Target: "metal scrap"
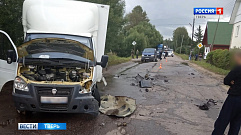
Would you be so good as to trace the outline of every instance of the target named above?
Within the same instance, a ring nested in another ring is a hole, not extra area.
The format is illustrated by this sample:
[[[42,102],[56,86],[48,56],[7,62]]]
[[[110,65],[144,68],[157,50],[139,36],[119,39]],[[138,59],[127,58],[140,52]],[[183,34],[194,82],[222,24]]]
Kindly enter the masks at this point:
[[[205,110],[209,110],[209,109],[211,105],[215,105],[218,103],[216,101],[212,99],[208,99],[207,103],[205,103],[201,105],[195,105],[200,108],[198,109]]]
[[[107,115],[111,115],[119,117],[126,117],[132,114],[136,109],[136,101],[133,99],[128,97],[122,96],[116,96],[106,95],[101,97],[101,105],[99,109],[100,112]]]
[[[153,85],[151,80],[144,80],[140,81],[140,87],[143,88],[152,88],[152,84]]]
[[[145,77],[142,77],[139,73],[135,78],[140,85],[141,88],[151,88],[153,86],[152,81],[153,79],[150,78],[148,73],[147,75],[146,73]]]

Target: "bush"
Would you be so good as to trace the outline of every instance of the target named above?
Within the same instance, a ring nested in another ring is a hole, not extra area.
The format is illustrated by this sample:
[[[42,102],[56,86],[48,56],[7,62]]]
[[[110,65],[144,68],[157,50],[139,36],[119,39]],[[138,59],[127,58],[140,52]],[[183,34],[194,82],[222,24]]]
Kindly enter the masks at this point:
[[[230,50],[225,50],[217,49],[217,50],[210,52],[207,57],[207,62],[210,63],[210,64],[215,66],[226,70],[231,69],[232,65],[233,65],[231,60],[232,52],[228,51]]]

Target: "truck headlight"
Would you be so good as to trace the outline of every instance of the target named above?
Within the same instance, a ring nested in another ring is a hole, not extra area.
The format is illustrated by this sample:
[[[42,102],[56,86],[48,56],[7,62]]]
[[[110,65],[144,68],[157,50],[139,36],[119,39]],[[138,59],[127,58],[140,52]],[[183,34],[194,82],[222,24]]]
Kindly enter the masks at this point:
[[[25,91],[29,91],[27,84],[22,78],[18,77],[16,77],[14,81],[14,88],[18,90]]]

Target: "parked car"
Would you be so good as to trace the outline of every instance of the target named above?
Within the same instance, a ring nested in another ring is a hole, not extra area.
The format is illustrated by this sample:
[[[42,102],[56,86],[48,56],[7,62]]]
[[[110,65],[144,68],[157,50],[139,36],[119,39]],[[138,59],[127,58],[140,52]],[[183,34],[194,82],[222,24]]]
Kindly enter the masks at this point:
[[[174,57],[174,55],[173,51],[169,50],[171,51],[167,51],[168,53],[168,57]]]
[[[141,60],[142,62],[151,61],[157,61],[157,52],[155,48],[148,48],[144,49],[144,51],[142,52],[142,56]]]
[[[166,56],[169,57],[174,57],[174,55],[173,50],[167,50],[168,55]],[[161,54],[164,56],[165,56],[165,51]]]

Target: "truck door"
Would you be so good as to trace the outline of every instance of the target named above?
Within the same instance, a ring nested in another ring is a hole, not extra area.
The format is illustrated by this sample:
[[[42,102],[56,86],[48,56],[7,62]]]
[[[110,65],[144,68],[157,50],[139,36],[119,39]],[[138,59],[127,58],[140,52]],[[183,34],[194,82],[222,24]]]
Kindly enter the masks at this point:
[[[18,65],[16,60],[17,60],[18,58],[17,51],[16,47],[13,42],[9,36],[6,32],[0,30],[0,91],[1,91],[4,84],[10,81],[14,80],[17,74],[17,67]],[[7,56],[8,50],[12,50],[16,57],[16,59],[10,64],[7,63]]]

